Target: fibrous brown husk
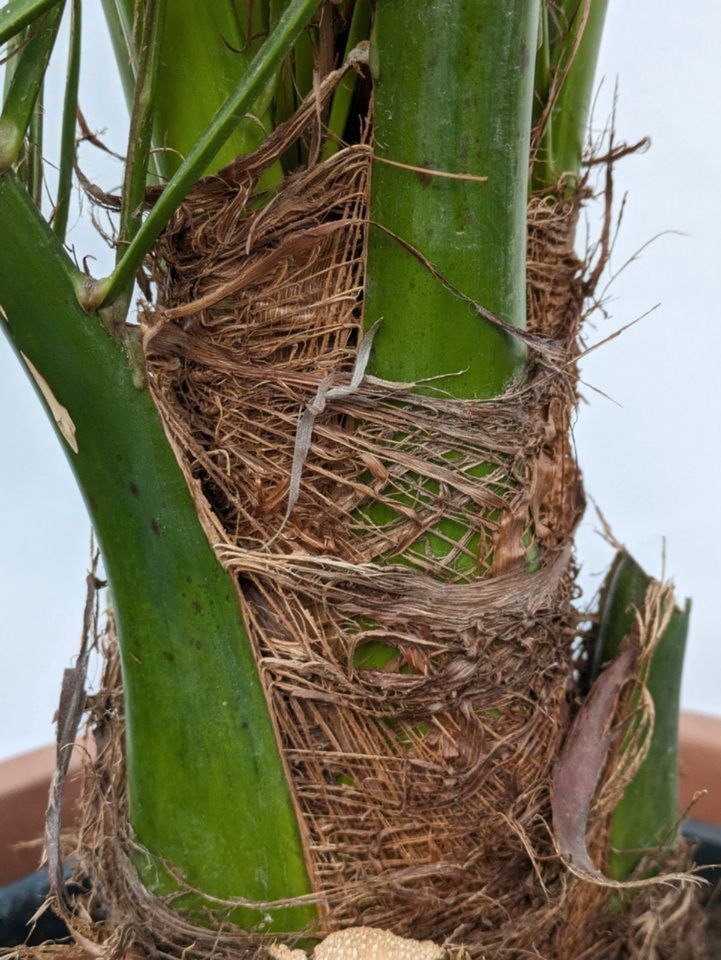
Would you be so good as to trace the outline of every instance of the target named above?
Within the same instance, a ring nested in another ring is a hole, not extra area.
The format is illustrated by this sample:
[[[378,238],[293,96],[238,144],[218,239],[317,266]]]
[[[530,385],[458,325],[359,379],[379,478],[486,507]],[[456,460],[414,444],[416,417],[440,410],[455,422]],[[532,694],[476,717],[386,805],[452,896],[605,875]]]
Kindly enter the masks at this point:
[[[572,648],[576,627],[568,542],[580,508],[577,472],[562,440],[574,393],[562,341],[532,355],[528,378],[497,400],[457,401],[427,383],[422,393],[411,385],[384,383],[368,377],[354,390],[319,405],[319,388],[349,384],[362,338],[361,306],[370,150],[362,144],[288,178],[283,191],[258,214],[244,217],[245,183],[235,170],[193,194],[157,249],[164,287],[160,304],[145,319],[145,340],[157,403],[186,464],[212,510],[218,556],[241,581],[245,618],[271,700],[298,803],[311,841],[309,860],[314,885],[325,894],[323,923],[326,929],[361,923],[412,936],[473,945],[475,952],[509,949],[520,933],[520,908],[537,941],[554,919],[542,887],[558,881],[548,809],[548,777],[568,723]],[[299,413],[314,403],[318,408],[297,502],[286,519]],[[357,652],[371,643],[382,644],[392,658],[382,671],[359,667]],[[529,575],[524,537],[533,522],[540,569]],[[566,276],[578,300],[578,263],[566,248]],[[393,519],[381,525],[368,506],[381,504]],[[452,540],[439,524],[450,522],[465,532]],[[536,334],[546,314],[534,309]]]
[[[619,912],[615,891],[574,875],[557,847],[551,816],[550,782],[576,707],[574,644],[578,632],[571,539],[584,502],[570,438],[580,326],[589,293],[589,274],[572,247],[583,192],[535,196],[529,207],[528,307],[528,370],[503,396],[486,400],[452,400],[437,383],[391,384],[362,374],[362,307],[371,147],[362,143],[296,172],[262,209],[248,209],[248,199],[261,171],[320,115],[314,99],[258,152],[197,185],[154,251],[159,302],[143,316],[143,336],[154,397],[220,559],[239,581],[245,619],[307,834],[309,873],[322,902],[319,934],[359,924],[439,943],[475,959],[672,957],[682,939],[690,957],[700,956],[685,934],[696,907],[684,884],[642,890]],[[117,730],[108,740],[108,718],[117,717],[118,704],[101,708],[103,741],[79,851],[108,909],[103,953],[158,949],[172,956],[254,957],[263,943],[227,930],[198,929],[140,888],[122,844],[127,843]],[[602,867],[615,784],[591,810],[589,832],[596,861]],[[363,659],[380,644],[388,663],[373,669]],[[322,102],[338,79],[332,74],[315,93]],[[479,322],[503,323],[478,306]],[[603,782],[615,782],[612,762]]]

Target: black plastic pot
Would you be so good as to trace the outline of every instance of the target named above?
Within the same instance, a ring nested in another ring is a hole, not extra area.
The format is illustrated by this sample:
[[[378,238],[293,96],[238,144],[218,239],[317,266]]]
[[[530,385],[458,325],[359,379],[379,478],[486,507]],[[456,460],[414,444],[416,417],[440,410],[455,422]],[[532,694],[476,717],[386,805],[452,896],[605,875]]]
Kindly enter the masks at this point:
[[[49,940],[62,941],[68,937],[66,925],[50,910],[45,910],[33,924],[32,919],[44,902],[49,892],[49,884],[47,870],[40,870],[0,888],[0,947],[10,947],[25,943],[32,946]]]

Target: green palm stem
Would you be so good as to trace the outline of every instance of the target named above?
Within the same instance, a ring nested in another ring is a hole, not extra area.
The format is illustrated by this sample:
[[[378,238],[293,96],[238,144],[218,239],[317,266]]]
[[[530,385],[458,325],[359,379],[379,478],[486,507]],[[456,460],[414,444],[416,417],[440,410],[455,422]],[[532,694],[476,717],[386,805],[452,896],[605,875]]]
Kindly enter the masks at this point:
[[[647,685],[656,709],[656,720],[650,750],[614,813],[611,835],[610,875],[621,881],[630,875],[639,863],[642,848],[657,847],[671,840],[678,818],[678,724],[680,684],[689,616],[689,604],[675,612],[651,662]],[[564,178],[569,192],[575,190],[581,165],[595,72],[608,0],[563,0],[555,20],[546,16],[549,29],[548,56],[552,71],[537,68],[536,97],[543,109],[537,113],[538,120],[545,109],[545,130],[539,144],[533,166],[533,180],[535,188],[551,188]],[[602,663],[613,658],[633,625],[633,608],[642,604],[650,579],[627,553],[618,554],[608,578],[595,650],[595,673]]]
[[[268,84],[276,74],[300,33],[310,20],[320,0],[291,0],[280,20],[251,62],[246,72],[171,178],[159,198],[131,241],[113,273],[104,280],[78,283],[78,297],[89,312],[101,306],[109,306],[121,295],[151,249],[155,241],[197,180],[208,168],[242,121],[247,110],[266,89]]]
[[[501,5],[493,0],[459,0],[451,5],[443,0],[379,0],[372,41],[371,60],[375,86],[375,152],[378,158],[434,170],[488,177],[486,181],[454,180],[376,162],[373,167],[366,314],[367,327],[383,318],[374,342],[372,373],[390,380],[407,381],[464,371],[436,384],[459,398],[480,398],[499,394],[524,368],[524,351],[519,341],[479,318],[472,307],[455,296],[389,234],[395,234],[422,254],[461,292],[516,327],[525,325],[525,270],[527,171],[539,3],[516,0]]]
[[[632,874],[640,862],[644,850],[662,847],[673,841],[679,818],[678,751],[678,732],[681,676],[690,614],[690,601],[682,609],[676,608],[653,656],[645,685],[654,703],[655,720],[649,750],[641,766],[625,791],[612,819],[609,875],[616,880],[624,880]],[[607,578],[600,614],[600,621],[595,643],[592,676],[597,675],[603,664],[616,657],[627,637],[633,632],[636,610],[642,608],[651,579],[628,553],[619,552]]]
[[[371,40],[371,66],[374,76],[375,156],[372,178],[371,214],[365,316],[366,327],[381,319],[374,343],[370,372],[386,379],[406,382],[450,374],[433,385],[461,399],[497,396],[524,368],[525,350],[518,339],[481,319],[473,306],[456,296],[394,238],[416,249],[461,293],[521,329],[525,324],[525,277],[527,177],[536,40],[539,6],[522,0],[500,5],[492,0],[462,0],[450,6],[442,0],[380,0]],[[443,557],[466,530],[460,523],[443,519],[436,530],[406,553],[429,550]],[[369,509],[375,522],[382,524],[394,520],[392,508],[376,504]],[[457,563],[459,573],[476,567],[472,556],[464,555]],[[439,172],[439,176],[384,163],[383,159]],[[448,179],[442,173],[466,174],[476,179]]]
[[[253,46],[246,35],[247,19],[238,10],[246,4],[222,3],[200,3],[195,0],[174,0],[165,22],[155,96],[155,126],[154,137],[160,173],[167,179],[177,172],[231,92],[249,71]],[[275,79],[272,74],[244,109],[244,113],[252,113],[257,119],[239,115],[232,130],[215,153],[207,159],[205,173],[216,172],[241,154],[255,151],[270,130],[269,106]],[[102,0],[118,63],[136,63],[137,55],[132,35],[133,15],[137,0]],[[270,188],[283,177],[279,163],[267,173],[262,182],[263,187]],[[127,97],[129,85],[127,77],[124,83]],[[140,11],[144,9],[147,0],[142,0]]]
[[[572,193],[578,181],[586,137],[595,74],[608,4],[608,0],[560,0],[554,7],[554,14],[545,13],[549,29],[549,52],[551,83],[542,78],[544,89],[538,91],[544,105],[543,123],[545,134],[540,140],[537,153],[542,168],[535,172],[537,186],[553,186],[562,179],[566,181],[568,193]]]
[[[15,55],[16,61],[0,118],[0,174],[16,163],[22,150],[25,136],[32,121],[34,109],[42,87],[46,68],[54,45],[64,6],[59,3],[34,24],[23,48]],[[37,122],[34,134],[37,138]]]
[[[151,152],[155,99],[162,38],[167,6],[166,0],[145,0],[137,40],[138,55],[123,183],[121,193],[120,226],[116,250],[116,264],[120,262],[126,248],[137,232],[142,221]],[[124,323],[131,300],[134,278],[131,277],[126,288],[108,310],[108,317],[116,336],[122,336],[124,329]]]
[[[364,321],[367,328],[380,319],[369,367],[374,375],[401,382],[456,373],[433,384],[461,399],[496,396],[524,370],[525,352],[519,340],[482,320],[472,306],[455,296],[395,239],[394,235],[417,250],[462,293],[520,329],[525,326],[526,207],[534,66],[539,5],[520,0],[501,5],[492,0],[461,0],[449,6],[444,0],[379,0],[371,40],[371,67],[374,78],[374,132],[376,161],[372,173],[369,247]],[[413,564],[413,555],[444,557],[468,531],[461,523],[446,518],[394,560]],[[358,646],[355,664],[381,670],[398,652],[388,645],[371,642]],[[478,570],[473,554],[480,547],[477,533],[454,564],[456,573],[468,577]],[[374,503],[364,509],[371,521],[381,526],[393,522],[397,514],[389,505]],[[478,179],[451,179],[386,164],[383,159],[415,167],[473,176]],[[477,476],[488,471],[482,464],[472,472]]]
[[[36,206],[42,209],[43,171],[44,110],[44,84],[41,84],[33,110],[28,131],[26,158],[26,163],[20,173]]]
[[[17,35],[26,27],[32,24],[54,6],[64,2],[64,0],[7,0],[0,12],[0,45],[4,44],[9,40]]]
[[[551,65],[551,27],[549,10],[546,1],[542,0],[540,14],[538,45],[536,58],[532,120],[531,157],[531,189],[544,188],[553,182],[553,133],[550,121],[550,109],[547,105],[553,76]]]
[[[65,240],[69,215],[75,154],[75,145],[81,53],[82,15],[81,0],[71,0],[70,7],[71,11],[67,70],[62,119],[58,181],[56,201],[52,219],[52,227],[62,244]]]
[[[134,365],[97,315],[88,315],[76,303],[74,266],[13,173],[0,176],[0,221],[13,224],[12,243],[0,243],[0,325],[37,386],[81,489],[96,532],[111,585],[120,639],[125,695],[130,822],[138,840],[151,854],[140,863],[145,880],[162,892],[172,886],[157,858],[173,863],[193,886],[220,897],[238,896],[262,900],[305,895],[310,888],[297,820],[276,738],[240,612],[235,584],[218,563],[198,518],[186,481],[172,452],[147,389],[137,389]],[[273,910],[271,929],[302,929],[315,915],[310,906]],[[268,912],[246,909],[233,914],[234,921],[251,927]],[[189,897],[184,903],[191,909],[199,901]]]
[[[152,143],[152,132],[163,36],[167,10],[167,0],[145,0],[139,13],[135,41],[135,76],[124,178],[121,193],[120,227],[118,253],[118,260],[122,257],[123,244],[127,244],[137,231],[141,222],[141,208],[145,198],[148,165]]]
[[[24,31],[23,31],[8,42],[3,54],[4,64],[3,87],[2,94],[4,102],[8,94],[14,73],[17,60],[17,55],[24,41]]]

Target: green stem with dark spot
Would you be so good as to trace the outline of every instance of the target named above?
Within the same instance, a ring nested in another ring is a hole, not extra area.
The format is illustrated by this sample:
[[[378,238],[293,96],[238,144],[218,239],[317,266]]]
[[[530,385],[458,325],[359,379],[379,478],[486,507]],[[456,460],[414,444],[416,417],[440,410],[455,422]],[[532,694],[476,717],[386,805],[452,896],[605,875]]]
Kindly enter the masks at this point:
[[[157,868],[159,857],[172,862],[193,886],[218,896],[267,900],[305,895],[310,889],[299,830],[281,756],[241,614],[235,585],[216,559],[147,389],[136,388],[134,366],[97,316],[85,314],[76,303],[74,266],[16,178],[9,172],[0,178],[0,222],[13,224],[13,242],[0,244],[0,325],[35,381],[54,397],[54,410],[65,409],[57,432],[88,506],[111,584],[120,639],[125,698],[130,823],[139,842],[150,850],[151,862],[142,861],[144,880],[162,891],[170,888],[167,876]],[[272,911],[271,929],[301,930],[313,917],[314,910],[303,906]],[[232,916],[240,925],[253,926],[269,911],[238,910]],[[190,897],[184,904],[193,910],[199,901]]]

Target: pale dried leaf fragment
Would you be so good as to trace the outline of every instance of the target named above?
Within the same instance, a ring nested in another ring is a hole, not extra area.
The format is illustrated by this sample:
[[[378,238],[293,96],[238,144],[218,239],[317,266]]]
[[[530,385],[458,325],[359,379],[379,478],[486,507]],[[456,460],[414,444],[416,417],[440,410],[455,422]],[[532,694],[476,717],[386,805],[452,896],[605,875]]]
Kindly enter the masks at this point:
[[[47,404],[61,434],[76,455],[79,451],[76,434],[76,427],[67,409],[57,400],[45,379],[25,354],[21,352],[21,356]]]
[[[443,950],[430,941],[419,941],[403,938],[388,931],[369,927],[355,927],[330,934],[314,951],[314,960],[443,960]]]
[[[401,937],[385,930],[368,927],[352,927],[344,930],[333,932],[317,945],[312,955],[313,960],[442,960],[444,953],[442,949],[430,941],[418,941]],[[268,950],[272,960],[308,960],[306,953],[298,949],[291,949],[284,945],[275,945]]]
[[[268,951],[271,960],[307,960],[307,954],[302,949],[292,949],[283,944],[277,944],[270,947]]]

